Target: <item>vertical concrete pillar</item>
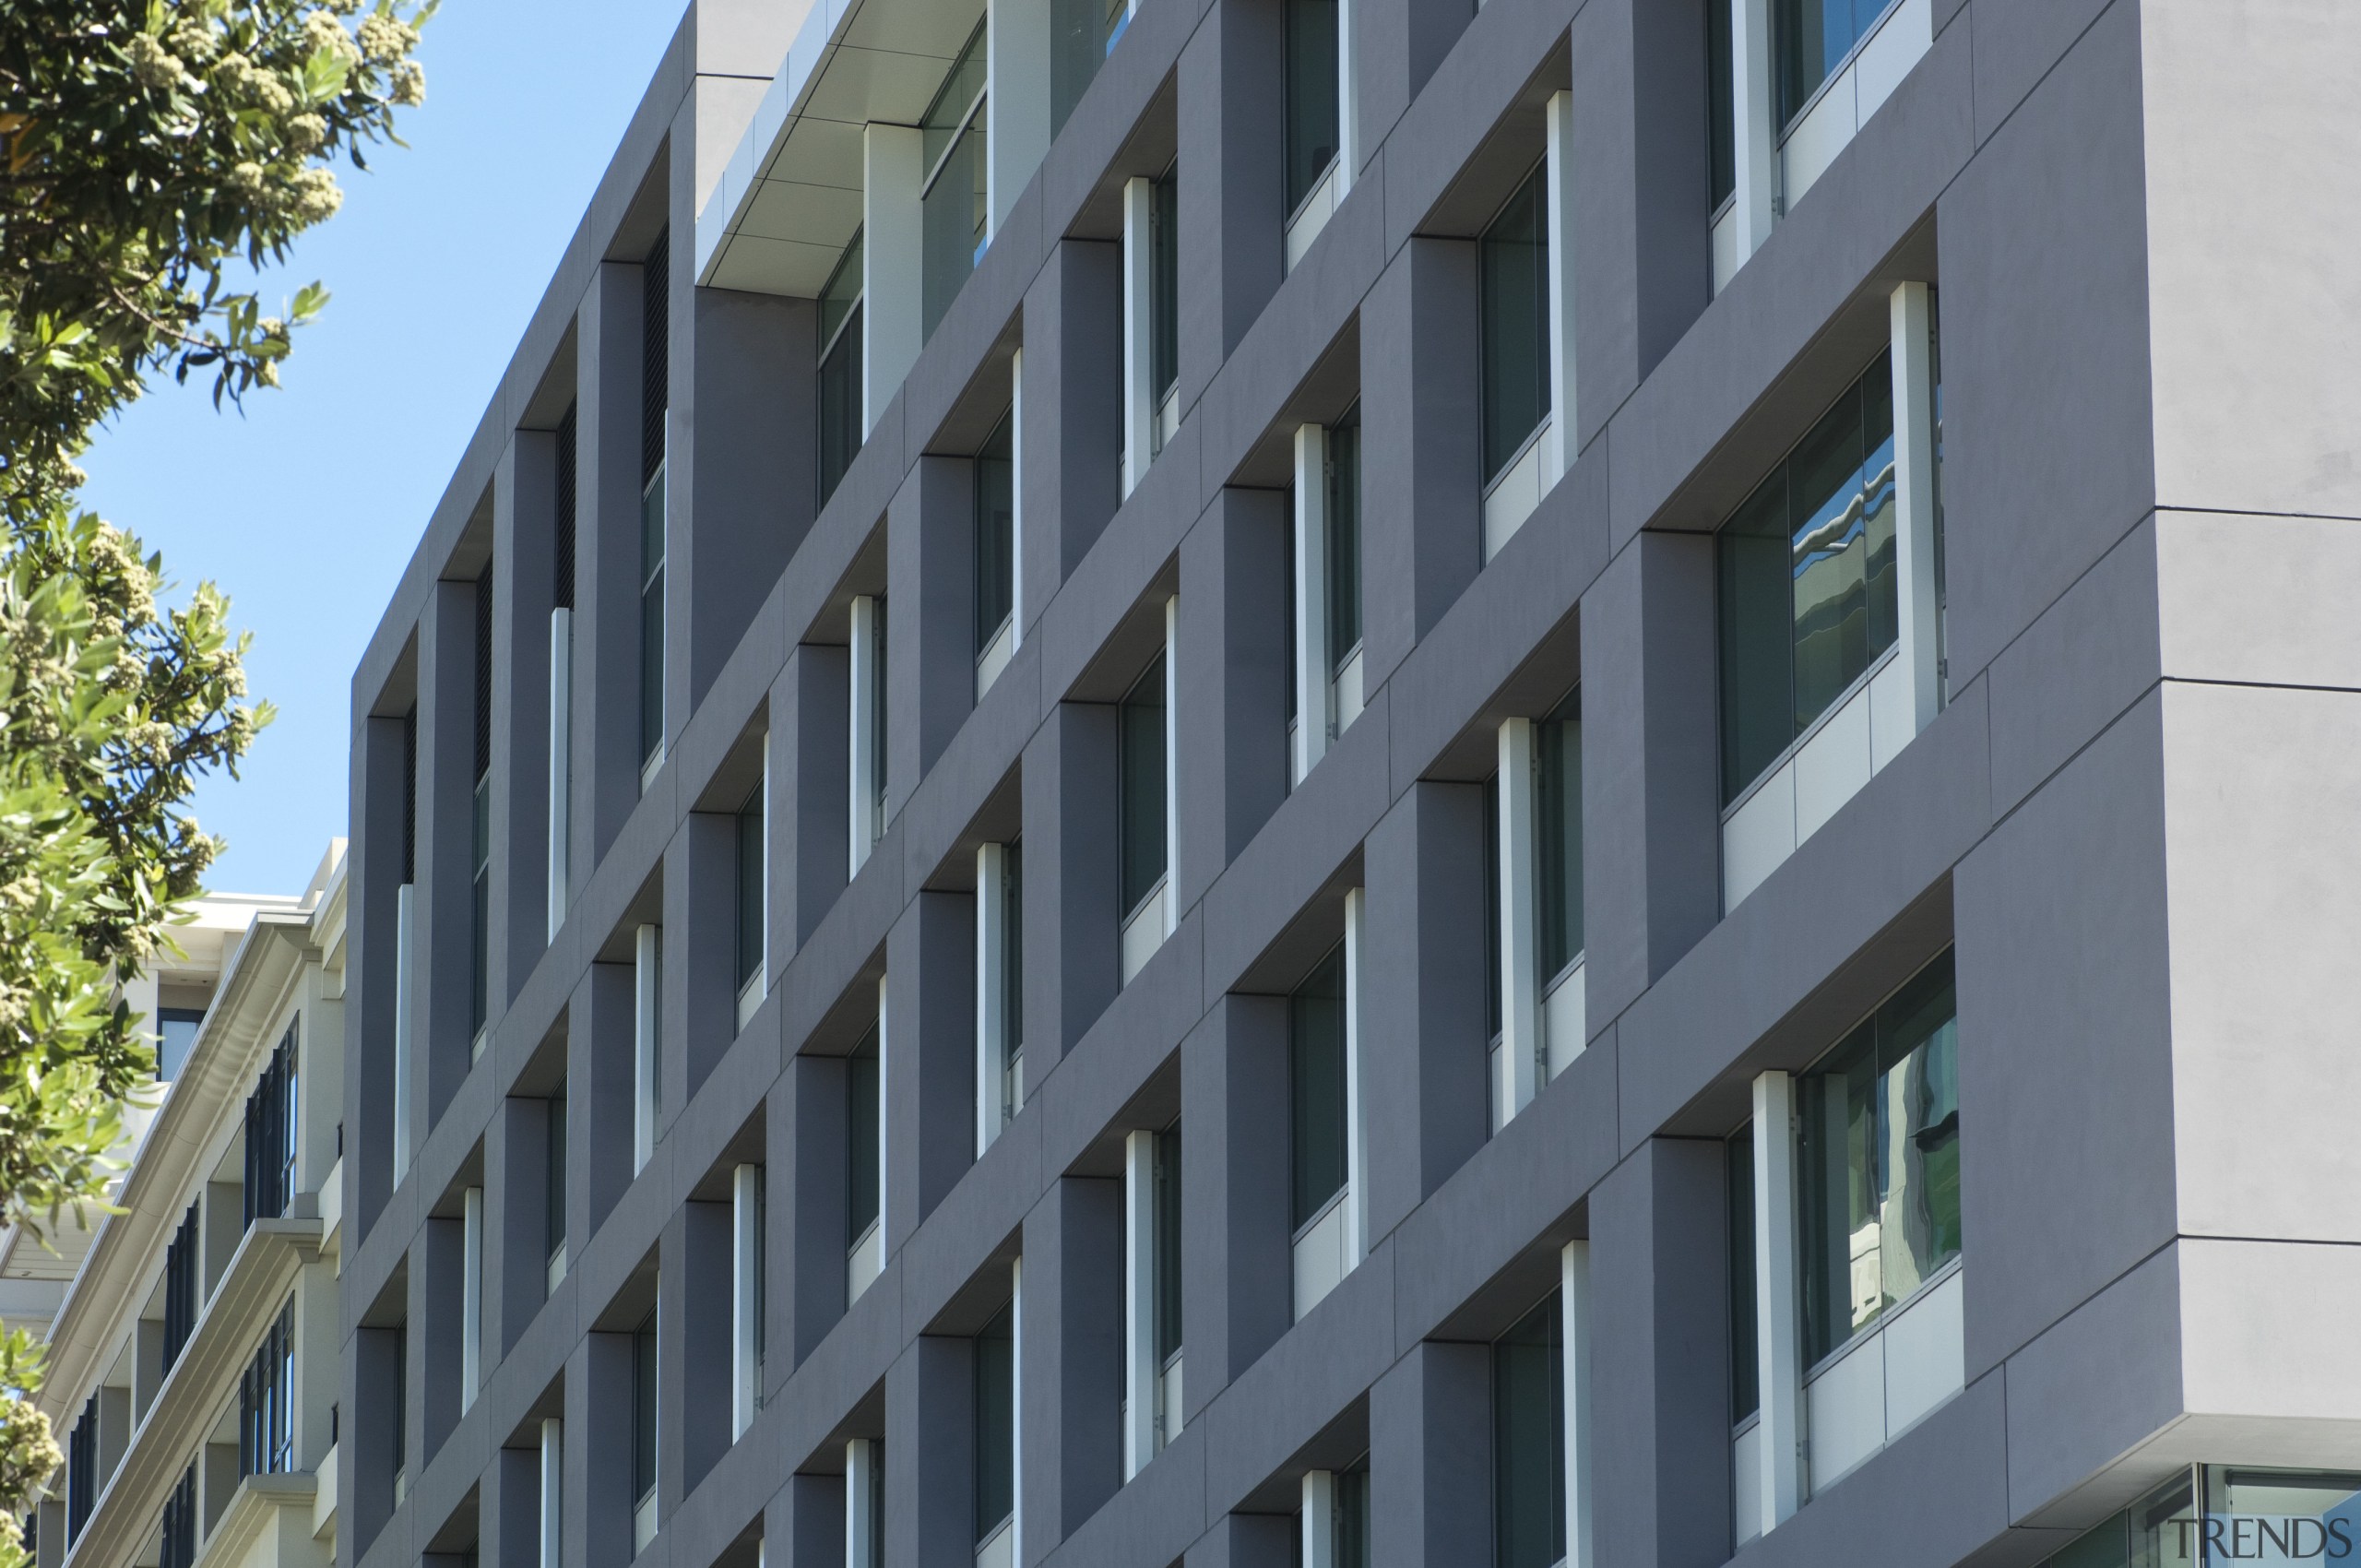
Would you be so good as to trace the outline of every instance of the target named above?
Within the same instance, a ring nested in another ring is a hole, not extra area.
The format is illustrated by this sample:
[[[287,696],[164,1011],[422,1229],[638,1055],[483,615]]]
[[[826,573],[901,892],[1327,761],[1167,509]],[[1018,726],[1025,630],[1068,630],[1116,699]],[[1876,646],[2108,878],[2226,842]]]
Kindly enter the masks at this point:
[[[492,682],[491,812],[494,826],[489,890],[492,920],[489,947],[491,1011],[495,1018],[514,997],[547,944],[548,922],[548,747],[551,731],[546,706],[551,689],[549,622],[555,593],[553,568],[556,502],[556,440],[554,433],[519,429],[504,452],[494,478],[492,657],[498,678]]]
[[[1583,600],[1580,626],[1585,725],[1584,802],[1585,968],[1589,1028],[1594,1038],[1714,926],[1720,916],[1720,828],[1713,544],[1706,536],[1643,533],[1617,557]]]
[[[1430,1563],[1481,1560],[1492,1533],[1490,1348],[1487,1345],[1425,1341],[1416,1344],[1373,1384],[1369,1396],[1370,1433],[1371,1568],[1421,1568]]]
[[[891,932],[887,943],[891,1030],[884,1077],[887,1174],[885,1231],[895,1245],[910,1236],[972,1163],[971,1119],[974,1100],[973,898],[966,894],[920,891]]]
[[[422,1142],[469,1072],[472,1063],[470,1004],[473,963],[473,715],[476,697],[475,582],[445,580],[435,583],[420,630],[420,711],[417,745],[416,871],[414,971],[413,1134]]]
[[[1471,582],[1480,564],[1479,407],[1475,245],[1469,241],[1414,237],[1398,252],[1361,307],[1363,505],[1364,686],[1374,692]]]
[[[1118,978],[1116,713],[1112,706],[1061,703],[1052,709],[1026,748],[1023,764],[1026,873],[1030,896],[1023,909],[1028,1076],[1044,1077],[1115,996]]]
[[[1213,0],[1180,55],[1178,71],[1178,170],[1185,212],[1179,242],[1179,401],[1185,415],[1282,282],[1284,256],[1281,148],[1284,139],[1284,7],[1263,0]]]
[[[1572,89],[1551,135],[1562,122],[1568,156],[1563,204],[1552,175],[1553,272],[1569,271],[1572,338],[1567,398],[1554,406],[1568,466],[1709,303],[1712,290],[1709,171],[1705,4],[1665,6],[1647,0],[1614,0],[1578,10],[1572,30]]]
[[[642,269],[639,266],[603,261],[599,267],[576,320],[577,551],[575,642],[577,656],[573,719],[578,769],[574,783],[574,886],[584,886],[638,801],[640,762],[637,703],[641,528]]]
[[[770,932],[769,973],[783,974],[789,960],[823,919],[847,881],[848,749],[843,742],[848,722],[848,661],[845,647],[801,643],[791,650],[769,699],[778,766],[772,784],[779,827],[770,837],[773,886],[778,890],[781,915]]]
[[[1039,1563],[1121,1486],[1121,1442],[1116,1425],[1124,1394],[1118,1368],[1125,1336],[1117,1282],[1121,1265],[1121,1184],[1091,1176],[1068,1176],[1054,1182],[1025,1220],[1025,1321],[1020,1326],[1026,1379],[1018,1387],[1026,1536],[1016,1548],[1019,1563]]]
[[[1025,520],[1016,621],[1020,633],[1031,626],[1115,511],[1121,491],[1122,356],[1108,351],[1121,327],[1121,247],[1109,242],[1063,239],[1054,243],[1026,298],[1018,442],[1027,457],[1018,469],[1019,508]]]
[[[1599,1431],[1616,1433],[1615,1442],[1593,1444],[1592,1525],[1597,1562],[1697,1568],[1726,1561],[1731,1526],[1727,1489],[1698,1480],[1726,1474],[1730,1464],[1726,1197],[1722,1146],[1718,1141],[1660,1139],[1647,1141],[1594,1189],[1588,1201],[1592,1333],[1596,1344],[1615,1348],[1592,1362],[1591,1414]]]
[[[847,1253],[853,1238],[848,1232],[848,1095],[846,1058],[804,1052],[789,1057],[774,1124],[787,1142],[775,1166],[784,1176],[777,1205],[783,1223],[792,1223],[779,1252],[785,1325],[780,1340],[789,1349],[777,1376],[801,1364],[843,1314],[847,1304]]]
[[[925,456],[896,494],[887,513],[888,576],[894,587],[892,631],[885,678],[894,699],[889,707],[889,774],[896,779],[914,780],[926,776],[974,707],[976,652],[973,461],[966,457]]]
[[[1292,1260],[1289,1213],[1287,1007],[1284,998],[1232,994],[1221,998],[1181,1046],[1182,1121],[1191,1139],[1182,1174],[1183,1317],[1187,1325],[1190,1376],[1184,1380],[1184,1419],[1191,1420],[1292,1325]]]
[[[1381,145],[1477,12],[1476,0],[1353,0],[1353,45],[1357,81],[1354,87],[1360,154],[1364,161]]]
[[[922,346],[922,253],[920,187],[924,175],[921,133],[914,126],[871,124],[863,131],[863,379],[864,434],[873,428],[902,383]]]
[[[1368,1146],[1368,1240],[1381,1240],[1483,1145],[1488,1135],[1485,935],[1484,813],[1481,785],[1425,780],[1415,782],[1373,829],[1362,848],[1368,897],[1363,940],[1369,959],[1360,987],[1363,1124]]]
[[[1286,630],[1288,531],[1284,499],[1276,492],[1224,489],[1181,543],[1177,650],[1170,671],[1180,700],[1167,710],[1179,742],[1170,753],[1179,786],[1172,802],[1179,814],[1174,909],[1191,909],[1283,802],[1287,791],[1286,709],[1289,659]]]
[[[885,1568],[973,1568],[975,1543],[975,1377],[970,1340],[923,1335],[887,1370],[885,1390],[890,1461],[885,1467]]]

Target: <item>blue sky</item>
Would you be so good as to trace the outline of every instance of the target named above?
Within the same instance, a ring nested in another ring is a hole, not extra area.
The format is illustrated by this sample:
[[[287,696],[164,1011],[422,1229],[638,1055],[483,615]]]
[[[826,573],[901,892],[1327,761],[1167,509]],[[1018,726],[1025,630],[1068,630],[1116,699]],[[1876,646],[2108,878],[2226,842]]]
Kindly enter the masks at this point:
[[[299,892],[331,837],[346,833],[350,680],[359,656],[684,7],[676,0],[448,0],[422,36],[428,101],[400,122],[409,147],[379,148],[367,173],[343,170],[344,208],[265,279],[265,301],[276,304],[315,278],[334,295],[321,320],[299,335],[280,389],[250,395],[244,413],[213,410],[208,389],[161,383],[92,445],[86,503],[163,554],[168,574],[184,585],[211,578],[231,597],[233,624],[252,631],[249,685],[280,708],[237,781],[209,780],[194,803],[200,824],[230,840],[208,885],[243,892]]]

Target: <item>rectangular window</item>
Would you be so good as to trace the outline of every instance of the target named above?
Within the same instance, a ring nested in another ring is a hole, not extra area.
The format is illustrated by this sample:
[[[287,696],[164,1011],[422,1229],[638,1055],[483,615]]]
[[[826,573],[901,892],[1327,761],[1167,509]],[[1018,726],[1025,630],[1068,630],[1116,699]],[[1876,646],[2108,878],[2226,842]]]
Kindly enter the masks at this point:
[[[1480,235],[1477,244],[1483,480],[1489,485],[1520,456],[1550,410],[1548,371],[1548,245],[1544,168],[1537,164]]]
[[[566,1204],[568,1161],[567,1099],[563,1083],[546,1102],[545,1248],[547,1289],[552,1293],[567,1271],[567,1236]]]
[[[660,755],[664,742],[663,670],[665,660],[664,580],[667,552],[667,477],[669,386],[669,232],[660,233],[643,264],[643,344],[639,682],[640,753],[644,773]]]
[[[1750,1122],[1726,1142],[1729,1252],[1730,1309],[1729,1317],[1732,1355],[1731,1418],[1733,1426],[1756,1413],[1760,1406],[1755,1288],[1754,1191],[1752,1127]]]
[[[1181,1165],[1182,1154],[1180,1123],[1177,1121],[1156,1135],[1154,1182],[1155,1238],[1154,1252],[1155,1288],[1153,1319],[1154,1351],[1158,1372],[1168,1370],[1182,1349]],[[1178,1430],[1178,1411],[1167,1413],[1170,1428]]]
[[[1341,944],[1322,959],[1289,998],[1291,1174],[1291,1226],[1299,1231],[1322,1214],[1347,1182],[1345,965]]]
[[[635,1556],[654,1535],[658,1475],[658,1407],[659,1392],[658,1345],[658,1311],[652,1309],[634,1333],[632,1351],[633,1493],[635,1500],[634,1545]]]
[[[1551,715],[1535,726],[1535,801],[1536,823],[1539,978],[1546,986],[1584,951],[1582,785],[1580,692],[1577,687]]]
[[[1327,652],[1332,674],[1339,672],[1361,642],[1358,496],[1360,484],[1358,403],[1327,433],[1327,607],[1329,643]]]
[[[1150,184],[1150,299],[1149,350],[1151,406],[1159,410],[1177,387],[1179,232],[1177,165]],[[1158,445],[1169,435],[1161,411],[1157,415]]]
[[[196,1465],[189,1464],[167,1497],[161,1523],[159,1562],[160,1568],[192,1568],[196,1559],[197,1538],[197,1495]]]
[[[878,1222],[880,1205],[879,1098],[880,1094],[880,1029],[873,1024],[851,1053],[848,1064],[848,1236],[855,1244]]]
[[[1500,782],[1497,773],[1486,779],[1482,789],[1482,840],[1480,850],[1483,867],[1484,933],[1486,1021],[1488,1040],[1497,1041],[1504,1031],[1503,1005],[1501,870],[1501,846],[1499,817]]]
[[[734,820],[735,942],[734,980],[742,1000],[750,990],[759,991],[765,969],[765,830],[764,784],[758,781],[737,811]]]
[[[1817,1362],[1869,1327],[1959,1254],[1962,1249],[1955,1007],[1952,958],[1948,953],[1920,971],[1799,1082],[1802,1286],[1807,1365]]]
[[[1120,845],[1120,897],[1121,912],[1126,919],[1135,913],[1164,880],[1167,871],[1165,656],[1159,652],[1122,699],[1119,707]]]
[[[97,1491],[96,1459],[98,1417],[98,1400],[95,1392],[86,1402],[82,1414],[69,1433],[67,1447],[67,1507],[66,1536],[69,1548],[79,1538],[88,1522]]]
[[[643,492],[639,588],[639,742],[643,771],[659,759],[664,742],[665,579],[667,543],[666,528],[666,473],[660,466]]]
[[[1339,149],[1338,0],[1287,0],[1285,14],[1285,123],[1284,131],[1285,212],[1291,217],[1324,178]]]
[[[391,1463],[391,1494],[394,1506],[398,1507],[407,1496],[407,1323],[395,1325],[392,1331],[392,1382],[393,1396],[389,1413]]]
[[[1097,74],[1112,46],[1112,35],[1125,11],[1125,0],[1050,0],[1052,38],[1050,65],[1050,136],[1054,139]]]
[[[1775,0],[1773,30],[1778,72],[1782,125],[1788,124],[1806,108],[1818,89],[1839,68],[1895,0]]]
[[[1002,954],[1001,1006],[1003,1015],[1002,1106],[1003,1120],[1013,1118],[1023,1103],[1024,1009],[1023,905],[1023,863],[1021,840],[1010,841],[1003,855],[1001,937]]]
[[[1014,1301],[1004,1305],[975,1340],[976,1538],[979,1546],[1013,1516],[1014,1499],[1015,1396],[1014,1380]]]
[[[865,436],[862,362],[862,309],[865,266],[862,232],[855,231],[819,299],[818,444],[819,502],[824,505],[858,454]]]
[[[1370,1568],[1370,1458],[1366,1453],[1347,1468],[1335,1473],[1333,1503],[1334,1568]]]
[[[475,681],[473,727],[471,885],[472,928],[470,1026],[475,1040],[470,1054],[481,1054],[481,1037],[489,1017],[491,815],[490,778],[492,722],[492,575],[488,567],[476,585],[474,613]]]
[[[1736,170],[1735,101],[1731,0],[1705,0],[1708,79],[1709,177],[1708,208],[1715,211],[1734,195]]]
[[[1554,1290],[1493,1345],[1494,1484],[1496,1532],[1495,1568],[1550,1568],[1565,1556],[1564,1384],[1560,1301]]]
[[[160,1038],[156,1050],[159,1081],[175,1080],[185,1064],[205,1016],[202,1009],[160,1007],[156,1016]]]
[[[1899,611],[1894,550],[1895,480],[1890,358],[1881,352],[1721,529],[1716,537],[1725,803],[1733,801],[1767,769],[1895,643]]]
[[[160,1377],[169,1373],[192,1334],[200,1303],[200,1205],[192,1201],[167,1250],[164,1299],[164,1313]]]
[[[297,1025],[292,1023],[276,1048],[247,1102],[244,1114],[243,1223],[282,1217],[293,1194],[298,1127]]]
[[[975,513],[974,557],[975,566],[974,647],[980,661],[1011,623],[1014,609],[1015,565],[1015,489],[1013,412],[1004,414],[976,456],[973,477]]]
[[[290,1473],[294,1467],[292,1417],[294,1340],[291,1296],[243,1375],[240,1387],[240,1475]]]
[[[930,339],[984,252],[989,240],[987,89],[987,18],[979,22],[921,119],[922,153],[926,172],[921,200],[922,340]]]

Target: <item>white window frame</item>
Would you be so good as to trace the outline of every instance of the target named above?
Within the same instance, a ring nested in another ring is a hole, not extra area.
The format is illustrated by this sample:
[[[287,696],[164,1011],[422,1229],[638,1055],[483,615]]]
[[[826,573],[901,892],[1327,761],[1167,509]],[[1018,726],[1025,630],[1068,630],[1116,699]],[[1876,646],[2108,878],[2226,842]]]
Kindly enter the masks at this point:
[[[539,1452],[539,1568],[563,1568],[564,1467],[563,1421],[552,1416],[540,1420]]]
[[[977,1092],[976,1152],[979,1158],[1020,1109],[1023,1101],[1023,1042],[1005,1039],[1008,1012],[1007,980],[1007,845],[986,842],[977,850],[976,936],[976,1072]],[[1003,1069],[1014,1049],[1016,1083],[1010,1084]]]
[[[844,1533],[847,1568],[882,1568],[884,1542],[875,1536],[874,1522],[879,1515],[878,1488],[883,1484],[878,1452],[883,1444],[872,1439],[856,1438],[846,1443],[845,1492],[846,1511]]]
[[[769,986],[768,956],[768,920],[771,897],[770,885],[772,802],[770,795],[769,735],[766,731],[761,743],[761,773],[756,788],[759,803],[760,838],[760,885],[756,920],[757,961],[753,972],[740,985],[735,1001],[735,1028],[742,1032],[766,998]],[[733,877],[739,846],[733,842]],[[738,817],[732,814],[733,835],[738,829]]]
[[[483,1311],[483,1188],[469,1185],[462,1194],[462,1291],[461,1313],[460,1408],[463,1414],[474,1405],[481,1381]]]
[[[876,729],[878,695],[886,673],[879,667],[879,634],[884,615],[879,597],[864,594],[852,597],[849,612],[848,818],[848,875],[858,875],[883,833],[881,797],[885,781],[880,775]]]
[[[573,687],[573,611],[562,605],[552,610],[550,624],[549,797],[547,936],[552,942],[562,926],[569,899],[571,829],[571,706]]]
[[[415,885],[407,881],[397,886],[396,897],[396,963],[393,1031],[392,1180],[397,1188],[408,1173],[412,1155],[412,1052],[415,909]]]
[[[1160,1280],[1157,1264],[1159,1235],[1156,1186],[1157,1130],[1133,1129],[1126,1133],[1124,1146],[1124,1324],[1123,1479],[1128,1483],[1180,1430],[1185,1347],[1169,1368],[1159,1365],[1156,1352],[1155,1313]]]
[[[759,1163],[738,1163],[732,1170],[732,1442],[742,1438],[752,1426],[762,1403],[761,1313],[763,1309],[765,1170]]]
[[[657,1139],[661,1103],[661,926],[645,922],[635,928],[634,956],[634,1170],[635,1174],[650,1161]]]

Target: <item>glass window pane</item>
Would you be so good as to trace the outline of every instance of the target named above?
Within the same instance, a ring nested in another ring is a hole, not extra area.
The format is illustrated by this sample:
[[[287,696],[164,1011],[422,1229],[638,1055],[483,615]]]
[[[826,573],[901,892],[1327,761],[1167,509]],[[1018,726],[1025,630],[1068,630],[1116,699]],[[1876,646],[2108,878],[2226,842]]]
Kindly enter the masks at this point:
[[[1708,52],[1709,152],[1708,209],[1716,208],[1735,192],[1734,79],[1732,63],[1732,0],[1702,0],[1706,8]]]
[[[1859,482],[1863,451],[1859,389],[1856,386],[1836,402],[1789,457],[1790,549],[1794,600],[1796,728],[1798,732],[1821,714],[1867,667],[1866,549]]]
[[[160,1038],[156,1046],[159,1080],[171,1081],[179,1075],[195,1043],[204,1015],[202,1009],[160,1008],[157,1016],[157,1028]]]
[[[980,106],[943,160],[921,201],[922,338],[929,339],[975,267],[988,230],[986,118]]]
[[[657,1479],[657,1438],[658,1367],[657,1314],[651,1312],[634,1335],[634,1447],[633,1472],[635,1498],[643,1498],[655,1487]]]
[[[1285,211],[1291,216],[1320,181],[1338,151],[1337,9],[1335,0],[1287,0],[1286,8],[1285,151]]]
[[[1759,1408],[1755,1286],[1752,1132],[1750,1125],[1732,1136],[1726,1146],[1728,1210],[1731,1360],[1732,1363],[1732,1420],[1734,1425]]]
[[[1959,1118],[1957,1087],[1955,999],[1949,955],[1924,970],[1879,1011],[1880,1073],[1879,1117],[1884,1180],[1881,1196],[1883,1289],[1887,1301],[1900,1301],[1961,1251]]]
[[[818,456],[821,502],[824,505],[859,452],[864,437],[862,420],[861,311],[858,300],[850,307],[838,338],[821,362],[818,380],[819,423]]]
[[[642,515],[642,589],[640,599],[639,703],[641,758],[653,757],[663,740],[663,669],[665,640],[664,579],[666,541],[666,473],[660,467],[644,493]]]
[[[761,968],[764,959],[764,806],[762,788],[759,784],[742,805],[735,818],[736,944],[735,980],[742,989]]]
[[[1770,766],[1795,738],[1794,709],[1789,695],[1791,634],[1786,517],[1786,480],[1784,467],[1765,481],[1716,536],[1723,758],[1723,800],[1731,802]]]
[[[931,172],[957,137],[986,87],[988,18],[978,22],[921,118],[922,167]]]
[[[1328,443],[1327,604],[1330,634],[1328,655],[1332,668],[1340,667],[1360,642],[1359,501],[1360,478],[1358,410],[1357,406],[1329,431]]]
[[[1867,658],[1871,659],[1893,644],[1898,634],[1898,584],[1895,555],[1896,491],[1890,352],[1880,356],[1861,379],[1865,455],[1860,485],[1867,552]]]
[[[1003,941],[1004,1047],[1003,1072],[1012,1070],[1022,1053],[1024,1036],[1023,861],[1021,841],[1011,841],[1004,850]],[[1022,1086],[1012,1084],[1005,1103],[1013,1113],[1019,1099],[1014,1090]]]
[[[1496,1568],[1551,1568],[1564,1556],[1563,1371],[1559,1294],[1554,1290],[1494,1345],[1494,1474],[1496,1514]]]
[[[1344,1470],[1336,1473],[1334,1496],[1335,1568],[1370,1568],[1370,1464],[1367,1455]]]
[[[1166,873],[1164,658],[1160,652],[1125,697],[1119,709],[1121,878],[1120,896],[1122,913],[1129,916]]]
[[[1808,1367],[1844,1343],[1884,1310],[1875,1191],[1875,1028],[1865,1023],[1800,1084],[1802,1134],[1799,1153],[1804,1261],[1802,1289]]]
[[[1152,396],[1158,403],[1177,384],[1178,321],[1178,169],[1152,183],[1150,210],[1150,374]]]
[[[1003,1306],[975,1341],[976,1398],[976,1536],[979,1543],[1013,1514],[1014,1443],[1014,1320],[1013,1305]]]
[[[1340,945],[1325,956],[1290,997],[1291,1225],[1298,1229],[1315,1218],[1345,1183],[1347,1173],[1345,1082],[1346,1049],[1343,949]]]
[[[1062,129],[1106,57],[1109,8],[1106,0],[1051,0],[1050,89],[1050,134],[1053,139]]]
[[[857,1241],[879,1215],[879,1032],[873,1024],[848,1062],[848,1242]]]
[[[865,276],[863,232],[858,229],[843,252],[821,294],[819,315],[819,345],[824,353],[843,327],[861,298]]]
[[[1780,78],[1782,125],[1795,116],[1849,50],[1855,32],[1854,0],[1778,0],[1774,30]]]
[[[1161,1370],[1182,1347],[1181,1170],[1182,1151],[1180,1125],[1177,1122],[1156,1137],[1155,1199],[1156,1207],[1154,1330],[1156,1360]]]
[[[1484,974],[1481,983],[1486,1000],[1487,1040],[1498,1038],[1502,1033],[1501,946],[1500,871],[1499,778],[1496,773],[1482,785],[1482,840],[1479,849],[1483,871]]]
[[[545,1176],[545,1206],[546,1254],[552,1255],[566,1240],[565,1201],[567,1182],[567,1154],[566,1099],[563,1087],[547,1100],[545,1126],[547,1162]]]
[[[1548,334],[1546,199],[1541,168],[1536,166],[1478,240],[1478,260],[1484,479],[1488,483],[1510,464],[1549,410],[1547,357]]]
[[[1553,979],[1584,950],[1581,721],[1578,692],[1536,728],[1536,849],[1538,853],[1539,966],[1543,981]]]
[[[974,475],[975,509],[976,650],[979,656],[1010,615],[1014,605],[1014,489],[1012,420],[1005,414],[977,455]]]

